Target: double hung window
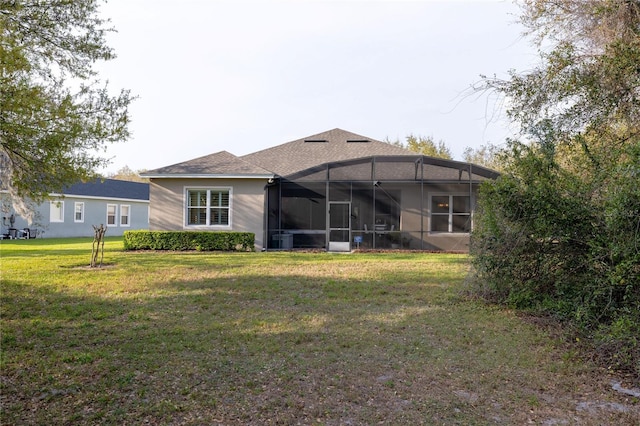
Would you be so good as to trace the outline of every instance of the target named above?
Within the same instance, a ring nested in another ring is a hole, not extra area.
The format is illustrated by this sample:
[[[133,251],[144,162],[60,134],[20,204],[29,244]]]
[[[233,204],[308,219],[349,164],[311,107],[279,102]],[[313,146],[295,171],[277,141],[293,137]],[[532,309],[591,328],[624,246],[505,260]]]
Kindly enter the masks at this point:
[[[57,200],[55,201],[50,201],[50,222],[64,222],[64,201]]]
[[[127,205],[107,204],[107,226],[114,227],[118,226],[125,227],[129,227],[131,222],[131,206]],[[118,217],[118,210],[119,212],[119,220]]]
[[[115,204],[107,204],[107,226],[117,226],[116,218],[117,214],[117,205]]]
[[[84,221],[84,202],[75,202],[74,205],[74,222],[79,223],[85,222]]]
[[[431,224],[430,228],[431,232],[462,233],[469,233],[471,230],[471,198],[467,195],[433,195],[431,198]]]
[[[124,226],[126,227],[130,226],[130,206],[128,205],[120,205],[120,226]]]
[[[231,222],[230,218],[231,192],[230,188],[195,188],[186,190],[187,206],[187,226],[229,226]]]

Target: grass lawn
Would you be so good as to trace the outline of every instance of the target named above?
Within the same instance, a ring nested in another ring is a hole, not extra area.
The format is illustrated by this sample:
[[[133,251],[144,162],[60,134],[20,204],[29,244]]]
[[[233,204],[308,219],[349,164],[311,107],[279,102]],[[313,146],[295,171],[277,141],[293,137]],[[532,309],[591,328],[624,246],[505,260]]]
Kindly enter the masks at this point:
[[[460,297],[469,264],[465,255],[411,253],[339,254],[313,253],[211,253],[123,252],[120,238],[108,238],[103,269],[89,269],[91,239],[0,241],[1,283],[1,425],[114,424],[186,425],[283,424],[323,425],[512,424],[634,424],[640,417],[639,399],[611,390],[614,376],[580,360],[570,346],[509,311],[480,304]]]

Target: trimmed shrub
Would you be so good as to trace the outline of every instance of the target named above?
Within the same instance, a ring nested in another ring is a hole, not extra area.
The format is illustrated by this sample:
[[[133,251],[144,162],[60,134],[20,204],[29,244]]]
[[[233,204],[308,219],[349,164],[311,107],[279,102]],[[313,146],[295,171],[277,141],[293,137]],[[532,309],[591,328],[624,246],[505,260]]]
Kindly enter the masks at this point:
[[[153,231],[137,230],[124,232],[124,250],[160,250],[183,251],[195,250],[200,251],[254,251],[255,234],[247,232],[231,232],[221,231],[217,232],[179,231]]]

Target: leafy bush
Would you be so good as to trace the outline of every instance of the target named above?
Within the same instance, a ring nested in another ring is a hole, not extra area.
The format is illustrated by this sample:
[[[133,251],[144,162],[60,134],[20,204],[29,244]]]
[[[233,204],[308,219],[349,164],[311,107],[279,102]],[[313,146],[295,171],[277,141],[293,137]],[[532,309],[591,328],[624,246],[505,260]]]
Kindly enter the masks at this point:
[[[472,243],[475,260],[477,290],[492,299],[517,306],[542,310],[577,324],[611,366],[632,369],[640,377],[640,351],[637,340],[640,327],[640,107],[640,1],[579,1],[530,0],[522,3],[520,21],[538,49],[542,63],[523,73],[512,71],[509,78],[485,78],[479,90],[492,89],[505,96],[506,112],[530,143],[513,143],[503,156],[507,159],[503,177],[483,189],[481,209]]]
[[[473,280],[474,291],[489,300],[522,309],[533,310],[576,325],[584,337],[591,339],[601,358],[617,368],[634,371],[640,378],[640,346],[637,341],[640,330],[640,184],[640,145],[632,145],[621,151],[612,168],[590,172],[583,168],[567,166],[573,160],[567,152],[559,153],[543,142],[526,145],[511,141],[509,156],[510,165],[501,177],[482,186],[471,245],[475,276]]]
[[[165,231],[151,231],[138,230],[124,232],[124,246],[125,250],[162,250],[185,251],[189,250],[208,251],[254,251],[255,234],[247,232],[223,232]]]

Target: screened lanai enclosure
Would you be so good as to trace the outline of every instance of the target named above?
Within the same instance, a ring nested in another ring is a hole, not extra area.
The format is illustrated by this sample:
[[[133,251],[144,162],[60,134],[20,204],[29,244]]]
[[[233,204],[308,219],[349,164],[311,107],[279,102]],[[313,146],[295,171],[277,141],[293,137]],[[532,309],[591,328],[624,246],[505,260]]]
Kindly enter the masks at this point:
[[[497,172],[476,165],[424,156],[401,155],[397,156],[378,156],[328,163],[277,179],[267,186],[266,208],[267,214],[267,249],[324,249],[333,251],[405,249],[412,250],[467,251],[473,222],[478,186],[484,180],[497,178]]]

